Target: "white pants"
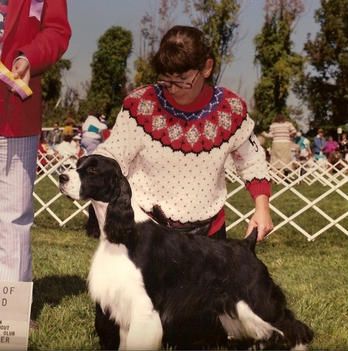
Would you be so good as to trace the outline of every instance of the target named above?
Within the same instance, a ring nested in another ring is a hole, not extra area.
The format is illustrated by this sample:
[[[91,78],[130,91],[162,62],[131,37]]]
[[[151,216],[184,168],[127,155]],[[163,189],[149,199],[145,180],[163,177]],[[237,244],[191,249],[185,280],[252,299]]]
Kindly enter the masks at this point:
[[[8,138],[0,136],[0,281],[32,281],[32,266],[30,229],[33,222],[33,202],[32,198],[33,188],[36,172],[36,162],[39,136],[35,136],[15,138]]]

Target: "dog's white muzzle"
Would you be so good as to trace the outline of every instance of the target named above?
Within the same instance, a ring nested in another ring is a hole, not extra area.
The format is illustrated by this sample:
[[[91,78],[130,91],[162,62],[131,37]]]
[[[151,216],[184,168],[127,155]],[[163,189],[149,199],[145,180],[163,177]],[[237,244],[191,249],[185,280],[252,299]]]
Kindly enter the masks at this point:
[[[73,199],[74,200],[80,200],[80,195],[81,181],[79,175],[76,170],[70,170],[63,173],[62,174],[59,179],[59,187],[61,192],[65,195]]]

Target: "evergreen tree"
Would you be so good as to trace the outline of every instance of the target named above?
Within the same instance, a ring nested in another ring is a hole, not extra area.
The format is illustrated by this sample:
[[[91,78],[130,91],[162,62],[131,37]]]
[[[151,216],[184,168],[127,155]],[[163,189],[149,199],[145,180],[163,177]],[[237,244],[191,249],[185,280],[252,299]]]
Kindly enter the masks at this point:
[[[313,40],[309,37],[304,47],[309,65],[308,69],[303,77],[302,83],[298,88],[299,97],[305,98],[312,115],[311,127],[315,128],[325,125],[337,126],[348,122],[348,0],[321,0],[321,7],[316,11],[315,18],[316,22],[320,24],[320,29]]]
[[[302,73],[303,65],[303,58],[298,54],[292,51],[293,44],[291,37],[294,22],[303,9],[301,0],[267,0],[265,10],[265,21],[261,33],[255,37],[256,53],[254,62],[260,66],[261,76],[254,92],[255,108],[253,116],[257,124],[257,129],[264,130],[268,128],[275,115],[279,113],[289,115],[289,109],[287,105],[287,100],[292,85]]]
[[[139,86],[153,83],[157,80],[157,75],[152,68],[151,63],[151,59],[158,48],[161,38],[172,25],[174,21],[172,17],[178,5],[178,0],[160,0],[158,7],[154,14],[147,13],[142,17],[141,24],[141,35],[140,39],[139,55],[134,64],[136,72],[135,73],[134,82],[135,86]]]
[[[88,90],[86,99],[80,102],[79,114],[84,117],[90,112],[101,112],[109,116],[111,121],[115,118],[126,92],[125,87],[127,80],[126,76],[127,68],[127,60],[131,53],[132,47],[132,36],[131,32],[118,26],[113,26],[102,35],[98,41],[97,51],[94,53],[91,65],[92,69],[92,76],[91,83]]]
[[[43,119],[44,126],[50,126],[55,122],[62,119],[62,115],[64,115],[64,108],[60,104],[62,84],[62,78],[63,72],[69,70],[71,67],[71,61],[66,59],[61,59],[52,66],[52,67],[43,74],[42,81],[43,114],[44,118]]]
[[[154,83],[157,79],[157,75],[155,71],[153,69],[150,63],[150,62],[152,55],[150,55],[146,57],[138,57],[134,63],[136,71],[135,73],[134,80],[135,86],[140,86],[149,84]]]
[[[226,65],[232,61],[232,48],[237,38],[239,3],[237,0],[223,0],[219,1],[211,0],[185,0],[185,6],[184,13],[186,13],[191,21],[192,25],[197,27],[203,31],[212,48],[213,53],[215,57],[215,68],[213,78],[215,84],[219,82],[223,74]],[[159,21],[156,25],[156,15],[145,14],[141,22],[142,24],[141,34],[142,42],[140,46],[140,54],[135,63],[136,72],[135,79],[135,85],[141,85],[151,83],[156,80],[156,75],[153,71],[150,64],[150,59],[157,49],[160,39],[171,26],[173,21],[171,16],[177,8],[178,0],[161,0],[159,5],[158,14]]]

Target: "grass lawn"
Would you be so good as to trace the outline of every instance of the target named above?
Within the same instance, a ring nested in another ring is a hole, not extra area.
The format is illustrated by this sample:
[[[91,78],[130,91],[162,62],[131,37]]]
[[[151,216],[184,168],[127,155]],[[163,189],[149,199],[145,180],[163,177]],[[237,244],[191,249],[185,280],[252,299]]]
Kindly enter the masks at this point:
[[[348,238],[341,234],[328,234],[318,238],[315,242],[307,242],[304,237],[290,229],[274,234],[267,240],[257,246],[257,254],[267,265],[275,280],[284,288],[290,305],[298,316],[315,330],[315,338],[311,349],[348,349]],[[99,348],[98,341],[94,331],[94,307],[87,294],[86,279],[90,260],[97,241],[86,236],[82,230],[46,227],[42,226],[33,229],[34,294],[32,309],[32,317],[39,323],[39,329],[30,333],[29,350],[94,350]],[[232,236],[238,237],[238,233],[232,233]]]
[[[94,350],[99,348],[98,339],[94,331],[94,309],[87,292],[86,280],[90,261],[97,244],[97,240],[87,237],[84,232],[85,216],[81,214],[68,223],[64,228],[60,228],[49,215],[42,213],[35,220],[35,225],[32,232],[34,281],[34,293],[32,309],[32,318],[38,322],[39,328],[30,333],[29,350]],[[275,281],[282,286],[287,296],[289,304],[299,318],[312,327],[315,333],[315,338],[311,346],[313,350],[324,349],[348,350],[348,237],[334,227],[321,235],[314,242],[310,242],[290,225],[288,224],[279,229],[266,240],[257,245],[257,254],[267,265]],[[339,196],[333,194],[325,200],[318,204],[319,208],[332,217],[336,218],[348,211],[348,202]],[[304,206],[303,201],[288,191],[272,203],[285,214],[290,215]],[[311,208],[295,220],[309,232],[315,232],[326,224],[326,220]],[[234,196],[234,203],[238,204],[237,208],[246,214],[253,206],[248,196],[241,192]],[[54,211],[65,218],[73,206],[71,201],[61,197],[54,205]],[[317,186],[297,188],[310,199],[314,199],[328,188]],[[246,226],[243,222],[231,230],[228,235],[235,238],[243,238]],[[41,193],[49,199],[49,185],[40,182]],[[283,220],[273,213],[274,225]],[[348,229],[347,216],[340,224]],[[236,219],[233,214],[228,214],[228,222]],[[348,184],[341,189],[344,193],[348,193]]]

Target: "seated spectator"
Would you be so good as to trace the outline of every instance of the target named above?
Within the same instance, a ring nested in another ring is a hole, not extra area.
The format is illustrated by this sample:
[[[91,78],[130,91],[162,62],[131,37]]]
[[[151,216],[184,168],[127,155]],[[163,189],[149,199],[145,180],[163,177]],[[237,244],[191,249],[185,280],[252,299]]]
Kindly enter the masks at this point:
[[[87,155],[87,153],[85,149],[81,147],[81,138],[80,134],[75,134],[72,139],[72,142],[70,143],[74,144],[75,148],[76,148],[77,156],[80,157]]]
[[[105,116],[102,114],[94,114],[90,113],[85,121],[82,126],[82,136],[81,145],[87,152],[87,154],[91,154],[96,148],[103,140],[103,132],[108,128],[105,121]]]
[[[43,133],[41,133],[38,148],[38,159],[41,165],[45,166],[52,161],[55,157],[55,152],[49,145],[46,139],[45,138]],[[42,170],[39,166],[37,170],[40,174]]]
[[[79,157],[80,150],[80,146],[78,144],[78,147],[75,141],[73,141],[73,136],[68,134],[63,136],[63,141],[59,144],[56,146],[56,150],[59,155],[60,158],[65,158],[64,167],[68,167],[76,165],[76,161]]]
[[[54,149],[56,145],[60,143],[62,139],[62,136],[61,131],[58,125],[58,123],[55,123],[52,130],[50,130],[47,137],[47,141],[49,146]]]
[[[48,145],[43,133],[41,133],[39,142],[38,149],[39,153],[38,154],[39,160],[41,165],[44,166],[47,164],[46,154],[48,150]]]

